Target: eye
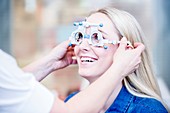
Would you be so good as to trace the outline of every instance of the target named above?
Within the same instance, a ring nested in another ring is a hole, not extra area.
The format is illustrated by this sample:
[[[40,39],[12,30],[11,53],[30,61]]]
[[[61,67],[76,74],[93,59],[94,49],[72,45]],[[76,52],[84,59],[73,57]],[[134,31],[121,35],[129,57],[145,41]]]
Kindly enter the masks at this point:
[[[91,37],[92,43],[95,44],[99,43],[100,39],[98,35],[98,33],[93,33]]]
[[[83,34],[81,32],[77,32],[75,35],[75,41],[80,43],[81,42],[83,38]]]
[[[101,38],[106,39],[104,36]]]

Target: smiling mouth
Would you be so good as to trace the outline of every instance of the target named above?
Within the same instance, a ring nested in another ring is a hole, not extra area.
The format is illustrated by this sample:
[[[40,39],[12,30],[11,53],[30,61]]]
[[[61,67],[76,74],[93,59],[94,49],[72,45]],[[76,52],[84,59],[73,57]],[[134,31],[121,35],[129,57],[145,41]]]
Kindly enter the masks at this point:
[[[97,59],[88,57],[81,57],[81,62],[93,62],[97,61]]]

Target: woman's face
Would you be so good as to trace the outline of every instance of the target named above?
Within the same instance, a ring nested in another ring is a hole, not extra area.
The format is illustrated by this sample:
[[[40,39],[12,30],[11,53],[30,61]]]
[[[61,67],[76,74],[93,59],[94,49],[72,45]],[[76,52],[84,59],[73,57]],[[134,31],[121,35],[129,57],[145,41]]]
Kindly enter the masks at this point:
[[[110,67],[113,62],[113,56],[118,46],[118,45],[107,44],[108,48],[106,49],[105,49],[102,47],[97,47],[90,45],[89,46],[88,39],[83,39],[83,41],[80,45],[76,46],[75,47],[74,52],[75,50],[75,55],[76,55],[79,67],[79,75],[85,78],[91,82],[95,81],[98,77],[99,77]],[[114,27],[112,22],[111,21],[105,14],[100,13],[96,13],[94,14],[93,14],[87,18],[87,22],[99,24],[102,23],[104,27],[100,27],[98,30],[102,33],[103,38],[110,40],[114,40],[118,41],[119,38]],[[86,34],[90,34],[90,27],[86,29]],[[88,61],[89,59],[90,61],[90,62]]]

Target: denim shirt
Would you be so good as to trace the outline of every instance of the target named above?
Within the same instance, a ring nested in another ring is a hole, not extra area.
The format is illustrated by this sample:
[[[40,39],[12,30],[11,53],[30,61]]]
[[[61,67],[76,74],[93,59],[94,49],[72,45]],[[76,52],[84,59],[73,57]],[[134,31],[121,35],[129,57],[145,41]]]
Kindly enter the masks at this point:
[[[105,113],[168,113],[164,106],[157,100],[152,98],[147,98],[135,96],[128,92],[126,88],[124,87],[126,86],[123,86],[117,97],[110,107],[109,107]],[[66,102],[71,98],[79,92],[75,92],[71,94],[66,98],[65,102]]]

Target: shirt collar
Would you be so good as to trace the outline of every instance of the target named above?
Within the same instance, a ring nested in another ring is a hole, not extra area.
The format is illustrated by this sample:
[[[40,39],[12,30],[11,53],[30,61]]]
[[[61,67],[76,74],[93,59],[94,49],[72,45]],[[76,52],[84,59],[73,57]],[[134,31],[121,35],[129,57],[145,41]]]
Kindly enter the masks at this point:
[[[133,98],[134,96],[128,92],[125,86],[122,86],[122,88],[117,97],[113,103],[106,112],[106,113],[111,112],[117,111],[120,112],[126,112],[130,105],[130,104],[133,100]]]

